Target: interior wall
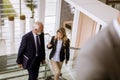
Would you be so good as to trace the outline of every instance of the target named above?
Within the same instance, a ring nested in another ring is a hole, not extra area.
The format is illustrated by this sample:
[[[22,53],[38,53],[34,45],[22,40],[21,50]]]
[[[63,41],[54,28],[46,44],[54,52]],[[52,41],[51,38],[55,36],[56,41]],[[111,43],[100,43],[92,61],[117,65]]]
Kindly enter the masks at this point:
[[[94,36],[96,31],[96,27],[97,23],[93,20],[84,14],[82,13],[80,13],[79,20],[79,22],[77,32],[77,36],[76,47],[80,47],[80,49],[83,44],[84,46],[84,43],[88,40],[93,36]]]

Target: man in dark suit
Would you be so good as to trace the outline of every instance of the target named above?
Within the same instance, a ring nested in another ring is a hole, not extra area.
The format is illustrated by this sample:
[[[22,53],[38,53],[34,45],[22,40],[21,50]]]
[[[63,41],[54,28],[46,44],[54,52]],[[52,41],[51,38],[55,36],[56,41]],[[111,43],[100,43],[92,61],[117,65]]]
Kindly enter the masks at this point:
[[[39,71],[40,63],[44,64],[45,62],[45,51],[44,36],[43,29],[43,25],[42,23],[37,21],[36,23],[35,21],[34,28],[34,29],[23,36],[22,39],[18,53],[17,61],[17,65],[18,64],[20,68],[23,67],[24,63],[23,65],[23,55],[24,55],[29,58],[28,63],[26,69],[28,70],[29,76],[29,80],[37,80]]]
[[[101,31],[87,43],[83,46],[78,54],[78,56],[75,62],[76,62],[75,65],[76,79],[74,80],[120,80],[120,15],[118,18],[113,20],[113,21],[109,26],[105,28]]]

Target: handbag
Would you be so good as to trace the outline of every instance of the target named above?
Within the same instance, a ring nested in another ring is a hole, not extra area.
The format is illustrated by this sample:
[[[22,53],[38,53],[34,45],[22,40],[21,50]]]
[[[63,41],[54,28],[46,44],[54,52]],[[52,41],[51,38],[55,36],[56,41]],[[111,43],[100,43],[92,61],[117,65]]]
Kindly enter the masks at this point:
[[[23,55],[23,60],[22,64],[24,69],[27,69],[29,58],[25,55]]]

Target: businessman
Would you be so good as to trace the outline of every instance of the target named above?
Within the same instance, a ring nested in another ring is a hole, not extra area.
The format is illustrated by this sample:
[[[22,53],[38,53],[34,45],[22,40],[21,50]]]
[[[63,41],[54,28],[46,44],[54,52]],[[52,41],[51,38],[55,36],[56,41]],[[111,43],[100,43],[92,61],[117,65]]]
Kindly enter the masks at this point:
[[[24,63],[23,59],[24,61],[23,56],[24,58],[23,54],[24,55],[28,58],[27,65],[26,69],[28,70],[29,78],[28,80],[37,80],[39,71],[40,63],[44,64],[45,62],[45,46],[44,39],[43,24],[41,22],[37,21],[33,26],[34,26],[34,29],[23,36],[22,39],[18,53],[17,61],[17,65],[18,64],[20,68],[22,68],[24,64],[23,61]]]
[[[109,26],[105,28],[96,35],[96,36],[86,43],[86,45],[82,47],[75,62],[76,62],[75,65],[76,79],[74,80],[120,80],[120,16],[119,16],[115,19],[114,19],[112,23],[108,25]]]

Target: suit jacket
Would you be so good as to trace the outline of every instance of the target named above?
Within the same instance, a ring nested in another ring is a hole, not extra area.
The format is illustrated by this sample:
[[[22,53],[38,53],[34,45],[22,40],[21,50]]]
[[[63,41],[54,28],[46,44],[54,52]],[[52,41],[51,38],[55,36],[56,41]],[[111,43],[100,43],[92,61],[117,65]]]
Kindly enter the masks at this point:
[[[18,64],[22,64],[23,56],[24,53],[29,59],[29,62],[28,62],[30,66],[31,64],[35,58],[36,54],[36,50],[34,38],[32,31],[28,33],[23,36],[22,39],[19,49],[18,53],[17,62]],[[41,49],[39,53],[38,52],[38,56],[40,60],[40,61],[45,60],[45,50],[44,37],[44,33],[42,33],[39,35],[40,39],[41,44],[40,42]]]
[[[98,34],[85,44],[86,45],[82,47],[78,54],[78,56],[75,62],[75,68],[76,76],[76,80],[120,80],[120,38],[115,30],[113,26],[113,24],[110,24],[109,26],[104,29],[100,32]]]
[[[65,58],[68,62],[70,54],[69,52],[70,50],[70,43],[69,38],[66,43],[66,46],[63,45],[63,41],[62,44],[60,52],[60,61],[63,62]],[[50,54],[49,59],[51,59],[54,55],[56,51],[56,47],[57,43],[58,40],[53,38],[56,36],[53,36],[50,42],[51,45],[52,43],[52,46],[50,47],[47,46],[48,49],[52,49],[51,53]]]

